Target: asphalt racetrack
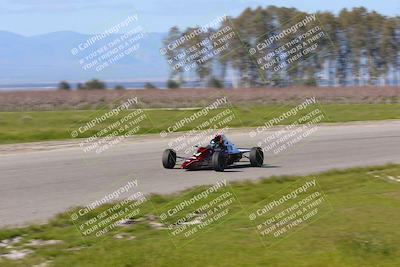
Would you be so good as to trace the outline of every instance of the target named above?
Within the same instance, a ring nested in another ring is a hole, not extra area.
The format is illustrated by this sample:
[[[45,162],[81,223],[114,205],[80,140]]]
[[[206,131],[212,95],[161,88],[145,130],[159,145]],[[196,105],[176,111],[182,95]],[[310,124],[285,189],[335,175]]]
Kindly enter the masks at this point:
[[[196,185],[209,184],[224,178],[231,182],[247,179],[254,179],[276,175],[308,174],[332,169],[383,164],[400,162],[400,121],[382,121],[380,122],[371,122],[325,125],[319,126],[318,130],[286,151],[276,154],[271,151],[265,153],[265,165],[261,168],[251,168],[246,165],[228,169],[223,173],[217,173],[212,170],[188,171],[178,169],[168,170],[163,168],[161,162],[162,151],[166,148],[170,138],[162,138],[158,135],[145,137],[132,138],[102,153],[84,153],[77,142],[50,142],[46,143],[9,145],[0,146],[0,226],[11,226],[34,222],[42,222],[60,212],[77,205],[87,205],[126,185],[128,181],[137,180],[140,191],[147,193],[173,193]],[[257,146],[257,142],[265,138],[262,134],[254,138],[249,138],[249,129],[236,129],[226,133],[227,137],[239,147],[248,147]],[[278,127],[270,131],[279,131]]]

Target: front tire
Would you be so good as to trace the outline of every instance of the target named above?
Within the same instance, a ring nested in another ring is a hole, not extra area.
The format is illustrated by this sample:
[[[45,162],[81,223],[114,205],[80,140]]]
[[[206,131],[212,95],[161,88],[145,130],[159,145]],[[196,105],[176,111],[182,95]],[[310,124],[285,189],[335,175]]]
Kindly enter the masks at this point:
[[[222,151],[216,151],[218,152],[214,152],[212,156],[212,166],[214,170],[219,172],[223,172],[225,168],[225,159],[224,155]]]
[[[168,149],[164,150],[162,158],[162,163],[164,167],[164,168],[168,169],[172,169],[175,167],[176,161],[176,152],[172,149]]]
[[[255,167],[259,167],[263,166],[264,158],[264,154],[261,148],[259,147],[253,147],[250,152],[250,157],[249,155],[251,166]]]

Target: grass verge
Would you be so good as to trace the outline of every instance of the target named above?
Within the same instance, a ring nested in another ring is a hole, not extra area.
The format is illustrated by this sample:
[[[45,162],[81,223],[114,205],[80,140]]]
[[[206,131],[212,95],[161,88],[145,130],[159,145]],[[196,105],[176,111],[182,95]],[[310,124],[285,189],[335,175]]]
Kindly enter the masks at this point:
[[[145,220],[111,231],[101,238],[83,238],[71,221],[69,212],[61,214],[45,225],[35,225],[25,228],[0,230],[0,240],[17,236],[23,237],[12,249],[30,249],[34,252],[22,260],[14,261],[0,259],[0,265],[4,267],[19,266],[30,266],[48,261],[50,266],[175,266],[218,266],[347,266],[400,266],[400,188],[400,183],[395,179],[400,178],[400,165],[388,165],[379,167],[358,168],[299,177],[275,177],[255,182],[242,182],[232,184],[231,188],[240,202],[234,202],[230,208],[234,213],[230,218],[208,229],[185,245],[176,244],[166,229],[155,229]],[[261,242],[259,235],[249,221],[247,211],[270,196],[310,179],[315,177],[330,206],[329,212],[313,221],[305,222],[302,227],[295,229],[285,238],[276,243],[273,239],[267,239]],[[172,202],[178,202],[203,192],[208,186],[202,186],[188,190],[177,195],[163,196],[156,195],[143,205],[143,214],[152,215],[162,210]],[[62,244],[39,247],[30,247],[27,242],[33,239],[50,239],[63,240]],[[117,239],[113,238],[118,233],[136,237]],[[103,206],[93,212],[100,215],[107,207]],[[0,253],[6,253],[7,248],[0,248]]]
[[[0,144],[70,139],[72,131],[81,126],[95,117],[103,115],[106,111],[100,111],[84,110],[82,111],[14,112],[0,112]],[[400,119],[400,104],[354,104],[350,105],[342,104],[326,104],[321,106],[322,110],[326,115],[321,122],[341,122],[375,120]],[[229,124],[230,127],[252,127],[261,125],[273,118],[279,116],[284,112],[293,107],[289,105],[270,105],[268,106],[258,106],[238,107],[232,108],[236,115],[236,119]],[[148,110],[146,113],[149,120],[144,120],[137,134],[158,133],[169,127],[174,121],[189,115],[189,116],[195,111],[175,110]],[[89,137],[95,134],[103,128],[114,123],[127,115],[129,111],[125,111],[109,119],[104,123],[87,131],[78,137]],[[193,129],[199,125],[199,121],[195,121],[180,128],[179,131],[185,131]],[[291,123],[300,116],[306,114],[300,111],[298,114],[283,122],[283,124]],[[206,119],[216,115],[217,111],[209,113]]]

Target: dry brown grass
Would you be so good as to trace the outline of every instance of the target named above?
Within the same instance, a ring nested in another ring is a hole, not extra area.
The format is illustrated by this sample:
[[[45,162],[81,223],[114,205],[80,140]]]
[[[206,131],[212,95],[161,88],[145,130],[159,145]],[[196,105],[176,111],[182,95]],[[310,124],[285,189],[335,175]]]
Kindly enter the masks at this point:
[[[225,95],[229,98],[230,102],[236,105],[257,104],[271,104],[297,102],[311,96],[315,96],[322,103],[400,103],[400,87],[372,87],[320,88],[298,87],[292,87],[288,88],[265,88],[243,89],[185,89],[163,90],[128,90],[124,91],[108,90],[80,91],[48,91],[4,92],[0,93],[0,111],[29,110],[49,110],[72,109],[92,109],[101,106],[105,104],[110,106],[117,101],[130,97],[137,96],[145,107],[187,107],[202,106],[215,97]]]

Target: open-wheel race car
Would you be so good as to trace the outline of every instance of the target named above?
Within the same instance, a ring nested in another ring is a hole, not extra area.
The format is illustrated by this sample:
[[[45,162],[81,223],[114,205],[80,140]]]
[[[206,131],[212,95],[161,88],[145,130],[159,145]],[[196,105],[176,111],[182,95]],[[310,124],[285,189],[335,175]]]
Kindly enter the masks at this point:
[[[183,169],[194,170],[205,168],[211,168],[217,171],[224,171],[225,168],[245,159],[247,159],[252,167],[259,167],[263,166],[264,156],[262,149],[259,147],[254,147],[250,149],[246,148],[238,148],[226,138],[222,133],[214,137],[206,147],[197,147],[197,151],[192,157],[183,157],[177,156],[176,152],[172,149],[167,149],[163,151],[162,162],[165,169],[173,169],[177,163],[177,159],[184,161],[179,168]]]

